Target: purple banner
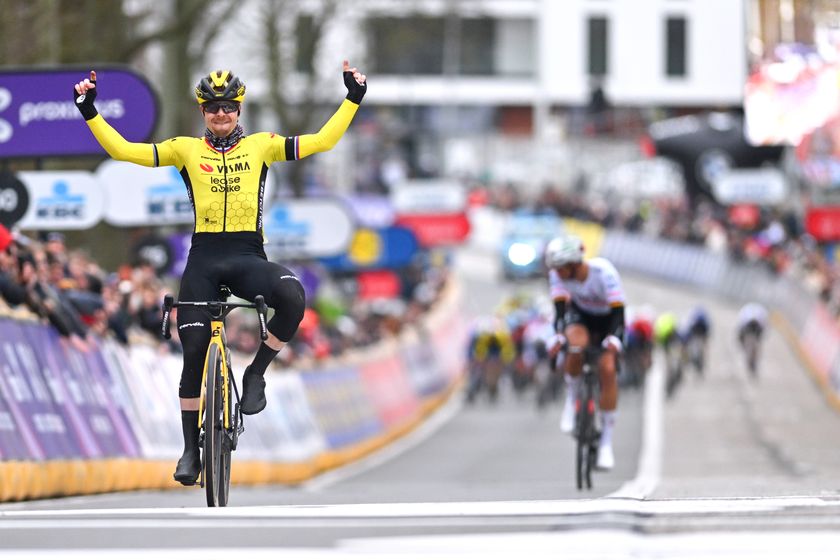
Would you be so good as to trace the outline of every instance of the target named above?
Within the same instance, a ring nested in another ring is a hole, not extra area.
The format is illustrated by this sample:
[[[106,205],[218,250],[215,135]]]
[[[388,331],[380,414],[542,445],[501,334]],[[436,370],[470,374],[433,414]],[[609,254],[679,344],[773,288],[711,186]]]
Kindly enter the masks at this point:
[[[0,71],[0,159],[15,157],[40,157],[106,154],[87,128],[73,100],[72,86],[88,76],[90,69],[58,70]],[[148,82],[141,76],[125,68],[105,67],[93,69],[97,72],[97,98],[95,104],[100,114],[130,142],[144,142],[150,138],[157,121],[157,99]]]
[[[52,359],[59,369],[60,377],[65,383],[74,405],[81,415],[82,421],[74,426],[80,434],[86,432],[92,435],[98,448],[93,457],[117,457],[137,455],[137,444],[133,436],[127,433],[127,421],[118,409],[107,374],[103,374],[97,348],[82,352],[72,347],[53,330],[44,328],[42,336],[46,339],[43,347],[51,349]]]
[[[0,385],[12,413],[26,440],[33,458],[38,460],[79,458],[83,457],[81,446],[61,405],[53,396],[61,393],[53,391],[43,374],[31,344],[35,344],[37,348],[43,348],[43,337],[29,338],[29,334],[13,322],[9,321],[3,325],[3,336],[0,342],[0,364],[2,372],[0,376]]]
[[[74,348],[50,327],[34,323],[23,323],[11,320],[0,320],[0,458],[20,457],[36,460],[78,458],[139,457],[139,447],[127,415],[128,398],[120,376],[110,371],[95,341],[87,351]],[[17,431],[10,434],[6,428],[12,421]]]
[[[384,229],[394,224],[395,218],[395,210],[391,201],[388,197],[375,195],[352,195],[344,198],[350,207],[358,225],[363,227]]]
[[[4,372],[8,366],[4,360],[0,360],[0,461],[7,460],[31,460],[37,457],[32,451],[34,444],[34,436],[18,425],[14,414],[8,400],[7,384],[4,380],[5,376]],[[0,323],[0,330],[4,325]]]
[[[178,233],[172,234],[167,237],[167,241],[172,253],[171,266],[167,272],[173,276],[178,277],[182,276],[186,266],[186,263],[191,245],[192,233]]]
[[[82,363],[91,376],[93,383],[102,390],[105,398],[105,409],[115,429],[114,443],[119,442],[119,450],[115,453],[120,456],[136,457],[140,455],[140,445],[131,427],[130,412],[131,405],[128,390],[118,372],[110,369],[103,355],[103,350],[99,348],[98,343],[94,351],[82,353],[75,351],[83,359]],[[142,417],[137,417],[136,421],[142,421]]]

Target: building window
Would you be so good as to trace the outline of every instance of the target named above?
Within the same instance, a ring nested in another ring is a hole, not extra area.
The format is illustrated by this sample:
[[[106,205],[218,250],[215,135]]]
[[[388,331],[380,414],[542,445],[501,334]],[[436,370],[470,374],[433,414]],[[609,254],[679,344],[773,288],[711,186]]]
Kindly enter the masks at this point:
[[[372,47],[370,52],[376,54],[372,58],[372,66],[371,73],[403,75],[407,74],[436,75],[442,74],[444,55],[444,20],[440,18],[427,18],[423,17],[401,18],[380,17],[368,20]]]
[[[588,58],[587,65],[589,75],[594,76],[605,76],[608,72],[609,30],[609,22],[606,17],[599,16],[588,18],[587,27],[587,54]]]
[[[451,72],[466,76],[514,75],[525,76],[534,75],[535,59],[534,21],[525,19],[461,18],[453,19],[414,16],[405,18],[385,17],[372,17],[367,22],[371,46],[368,52],[371,57],[370,73],[401,75],[409,74],[434,76]]]
[[[666,75],[670,77],[684,77],[687,73],[687,20],[683,17],[667,17],[666,22],[665,55]]]
[[[461,74],[470,75],[492,75],[494,62],[492,54],[493,47],[496,42],[495,33],[496,29],[494,21],[486,18],[478,19],[470,19],[460,20],[459,47],[459,70]]]

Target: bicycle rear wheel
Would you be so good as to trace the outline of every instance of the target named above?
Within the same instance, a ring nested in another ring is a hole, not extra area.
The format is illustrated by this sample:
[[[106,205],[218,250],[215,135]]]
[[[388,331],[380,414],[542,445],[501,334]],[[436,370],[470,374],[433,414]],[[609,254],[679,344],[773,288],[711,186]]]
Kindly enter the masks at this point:
[[[204,459],[203,463],[205,492],[208,506],[213,507],[225,506],[219,501],[220,489],[223,485],[224,474],[222,470],[222,447],[224,426],[222,415],[223,406],[221,380],[222,357],[220,349],[215,343],[209,347],[205,374],[204,441]]]

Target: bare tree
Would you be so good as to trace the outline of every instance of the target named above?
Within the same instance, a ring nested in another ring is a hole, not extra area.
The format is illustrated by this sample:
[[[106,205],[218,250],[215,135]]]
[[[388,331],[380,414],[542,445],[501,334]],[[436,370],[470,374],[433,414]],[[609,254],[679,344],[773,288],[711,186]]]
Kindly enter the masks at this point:
[[[154,30],[143,37],[137,39],[128,52],[135,52],[156,41],[165,41],[165,78],[159,86],[168,103],[165,116],[163,136],[192,133],[194,126],[195,104],[185,92],[191,92],[195,84],[192,80],[197,66],[205,62],[204,57],[210,43],[218,34],[222,26],[233,17],[242,4],[240,0],[223,0],[212,2],[205,0],[173,0],[172,5],[171,23],[166,27]]]
[[[265,44],[265,70],[269,85],[268,104],[282,124],[285,133],[298,134],[310,131],[316,124],[314,120],[319,107],[318,98],[314,93],[320,90],[318,73],[315,65],[326,29],[336,16],[339,0],[321,0],[319,10],[306,9],[299,0],[265,0],[263,4]],[[303,196],[303,177],[308,160],[303,160],[288,169],[288,179],[295,197]],[[289,76],[301,72],[305,77],[303,94],[294,95],[290,90]]]

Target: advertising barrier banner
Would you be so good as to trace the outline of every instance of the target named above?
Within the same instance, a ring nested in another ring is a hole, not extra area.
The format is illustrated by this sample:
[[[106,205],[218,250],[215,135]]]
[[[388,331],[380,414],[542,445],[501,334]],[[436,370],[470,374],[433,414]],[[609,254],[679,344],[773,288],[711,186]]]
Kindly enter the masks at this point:
[[[30,460],[38,458],[31,450],[35,445],[34,441],[28,440],[31,436],[24,426],[19,426],[7,399],[11,397],[7,388],[7,384],[4,379],[6,366],[0,362],[0,461],[7,460]],[[0,333],[5,337],[4,323],[0,322]]]
[[[150,346],[137,345],[128,349],[112,341],[107,341],[102,346],[103,357],[108,365],[108,369],[120,377],[125,386],[126,396],[129,400],[127,415],[136,420],[130,425],[142,451],[142,456],[148,458],[160,458],[178,456],[184,447],[180,427],[180,405],[178,397],[178,387],[182,366],[181,356],[161,354],[157,349]]]
[[[427,397],[441,392],[446,386],[448,377],[444,373],[436,359],[435,351],[427,334],[424,330],[419,341],[405,346],[403,350],[403,358],[409,378],[414,391],[419,397]]]
[[[375,409],[370,401],[361,381],[358,370],[349,368],[334,368],[326,370],[307,372],[303,377],[306,393],[319,427],[331,449],[335,449],[357,443],[365,439],[382,433],[383,427]]]
[[[360,366],[361,377],[367,392],[367,398],[374,405],[383,424],[387,428],[404,423],[416,416],[419,408],[417,398],[410,384],[402,362],[396,352],[387,357],[378,359]]]
[[[34,361],[35,353],[29,345],[48,347],[49,342],[38,331],[26,332],[16,324],[10,322],[4,325],[3,331],[6,336],[0,342],[0,356],[2,356],[2,379],[3,391],[15,420],[25,435],[32,454],[37,460],[82,458],[84,454],[76,433],[72,428],[72,423],[54,397],[38,363]]]
[[[267,399],[270,404],[261,414],[246,419],[246,436],[241,441],[241,450],[257,458],[265,459],[267,451],[274,460],[296,463],[310,460],[326,449],[326,442],[321,434],[308,400],[304,384],[299,373],[284,371],[266,375],[266,389]],[[256,433],[257,439],[251,437],[252,429]]]

